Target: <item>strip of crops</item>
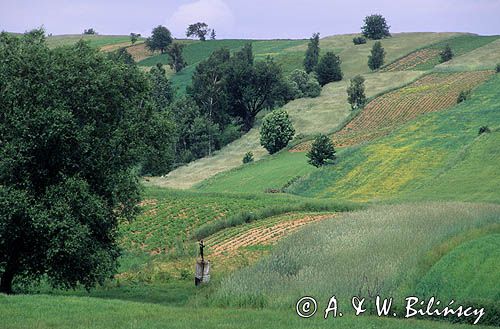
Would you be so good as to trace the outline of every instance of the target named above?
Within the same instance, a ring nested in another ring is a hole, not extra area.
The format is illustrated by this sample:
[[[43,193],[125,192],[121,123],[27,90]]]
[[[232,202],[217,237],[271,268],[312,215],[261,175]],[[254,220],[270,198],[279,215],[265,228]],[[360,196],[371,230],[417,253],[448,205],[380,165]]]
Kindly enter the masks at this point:
[[[411,70],[415,69],[418,65],[426,63],[437,57],[439,54],[439,49],[423,49],[414,52],[390,64],[381,70],[383,72],[389,72],[400,71]]]
[[[347,146],[369,141],[390,133],[399,126],[413,119],[422,114],[444,110],[456,104],[458,95],[462,91],[471,89],[483,82],[491,75],[492,71],[480,71],[476,72],[447,73],[437,73],[428,75],[408,86],[381,96],[369,103],[363,111],[341,130],[332,136],[336,146]]]

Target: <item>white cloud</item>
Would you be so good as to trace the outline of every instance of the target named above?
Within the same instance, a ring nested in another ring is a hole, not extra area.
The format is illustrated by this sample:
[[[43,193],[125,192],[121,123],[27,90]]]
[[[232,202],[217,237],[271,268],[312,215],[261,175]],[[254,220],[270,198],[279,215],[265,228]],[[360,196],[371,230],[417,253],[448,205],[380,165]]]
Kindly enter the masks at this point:
[[[172,15],[167,22],[167,25],[171,30],[175,36],[180,37],[185,36],[185,31],[188,25],[197,22],[205,22],[212,28],[213,28],[222,35],[226,32],[228,32],[234,27],[235,19],[232,11],[224,1],[220,0],[200,0],[198,1],[180,6]]]

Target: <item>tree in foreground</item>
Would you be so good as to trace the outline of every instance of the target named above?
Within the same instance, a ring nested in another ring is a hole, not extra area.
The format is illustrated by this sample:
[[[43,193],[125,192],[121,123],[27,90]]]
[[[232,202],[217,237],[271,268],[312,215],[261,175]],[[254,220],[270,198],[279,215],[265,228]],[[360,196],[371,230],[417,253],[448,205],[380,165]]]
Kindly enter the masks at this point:
[[[331,82],[338,81],[342,81],[343,75],[341,69],[341,61],[340,57],[336,55],[332,52],[327,52],[321,59],[316,68],[316,72],[320,85],[323,86]]]
[[[169,66],[170,64],[170,66],[176,73],[182,70],[183,68],[187,66],[187,64],[184,59],[183,56],[183,51],[184,45],[177,42],[173,42],[167,49],[167,52],[170,58]]]
[[[373,14],[375,15],[370,15],[365,17],[364,21],[364,25],[361,27],[362,33],[366,38],[377,40],[387,37],[391,36],[389,29],[390,28],[387,23],[385,18],[381,15],[377,14]]]
[[[33,283],[46,278],[54,287],[71,288],[82,285],[88,289],[112,276],[116,272],[119,249],[116,242],[118,221],[134,218],[139,197],[139,185],[135,169],[142,160],[145,148],[144,129],[150,129],[155,111],[150,102],[150,83],[138,68],[113,59],[82,42],[70,47],[50,49],[46,45],[43,31],[36,30],[21,37],[0,34],[0,165],[0,292],[13,293],[13,284]]]
[[[137,33],[130,33],[130,39],[132,44],[134,44],[138,41],[141,36],[141,34]]]
[[[371,70],[376,70],[380,68],[384,64],[385,52],[384,48],[382,46],[380,41],[377,41],[373,46],[371,52],[371,54],[368,59],[368,65]]]
[[[454,55],[452,50],[448,43],[440,53],[440,62],[443,63],[448,61],[452,59]]]
[[[319,134],[315,139],[312,145],[311,150],[305,155],[309,158],[308,163],[316,167],[319,167],[324,165],[335,160],[335,156],[336,152],[335,152],[333,144],[330,138],[323,134]]]
[[[187,38],[195,36],[199,38],[199,40],[204,41],[206,41],[206,35],[209,33],[210,29],[209,29],[207,24],[202,22],[198,22],[188,26],[186,33]]]
[[[304,68],[307,74],[308,73],[313,72],[318,63],[319,59],[320,49],[319,47],[320,35],[319,33],[315,33],[310,39],[304,60]]]
[[[263,120],[260,132],[260,142],[263,147],[267,149],[270,154],[273,154],[286,147],[289,142],[293,137],[295,133],[292,123],[287,112],[283,110],[275,110],[265,116]]]
[[[153,52],[159,50],[162,54],[165,53],[168,47],[173,41],[171,33],[166,27],[160,25],[156,27],[152,30],[151,37],[147,38],[145,44],[148,49]]]
[[[348,99],[349,104],[351,104],[351,109],[357,109],[362,107],[366,104],[365,88],[364,84],[365,80],[362,76],[358,75],[350,80],[350,85],[347,89]]]

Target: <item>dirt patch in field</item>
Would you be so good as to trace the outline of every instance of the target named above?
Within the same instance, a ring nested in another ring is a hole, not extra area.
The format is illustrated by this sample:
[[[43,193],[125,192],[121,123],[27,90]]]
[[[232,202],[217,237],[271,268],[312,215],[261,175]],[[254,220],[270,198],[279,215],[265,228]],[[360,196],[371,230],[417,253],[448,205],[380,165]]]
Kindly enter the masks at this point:
[[[260,245],[270,245],[275,243],[284,236],[293,232],[305,225],[334,217],[334,214],[322,214],[320,215],[311,215],[296,219],[280,222],[268,227],[265,226],[253,228],[221,241],[214,245],[210,245],[210,240],[206,240],[211,249],[211,256],[218,257],[216,256],[227,255],[236,252],[239,248]]]
[[[155,54],[151,52],[145,47],[145,43],[140,43],[142,44],[137,44],[126,48],[127,52],[131,55],[136,62],[142,61],[143,60]]]

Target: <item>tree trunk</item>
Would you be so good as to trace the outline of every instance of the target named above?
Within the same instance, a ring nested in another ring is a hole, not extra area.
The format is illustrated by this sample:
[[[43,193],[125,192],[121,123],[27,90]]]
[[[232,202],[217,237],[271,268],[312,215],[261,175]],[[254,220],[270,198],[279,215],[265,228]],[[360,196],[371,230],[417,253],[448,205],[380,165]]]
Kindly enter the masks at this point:
[[[254,122],[254,118],[250,113],[246,112],[244,120],[244,131],[247,132],[253,127]]]
[[[12,294],[13,293],[12,288],[12,284],[14,277],[14,273],[8,265],[6,269],[6,270],[2,275],[0,279],[0,293],[8,294]]]

